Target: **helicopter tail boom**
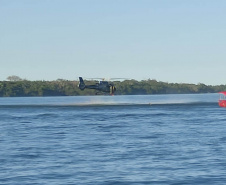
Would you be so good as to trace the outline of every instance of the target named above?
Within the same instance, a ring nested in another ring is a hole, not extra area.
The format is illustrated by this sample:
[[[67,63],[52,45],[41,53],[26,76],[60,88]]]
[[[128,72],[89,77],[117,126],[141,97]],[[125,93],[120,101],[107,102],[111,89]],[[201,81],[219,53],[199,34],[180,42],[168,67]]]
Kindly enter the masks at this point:
[[[79,85],[78,86],[80,90],[84,90],[86,87],[86,86],[84,82],[82,77],[79,77]]]

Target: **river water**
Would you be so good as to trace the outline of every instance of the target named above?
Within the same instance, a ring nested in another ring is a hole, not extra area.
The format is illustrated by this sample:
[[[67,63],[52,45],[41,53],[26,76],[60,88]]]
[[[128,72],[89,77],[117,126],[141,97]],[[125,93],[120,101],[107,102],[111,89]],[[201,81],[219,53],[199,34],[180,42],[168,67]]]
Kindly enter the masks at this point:
[[[196,184],[215,185],[226,184],[226,109],[218,106],[218,94],[205,94],[193,95],[187,94],[185,95],[116,96],[91,96],[69,97],[44,97],[22,98],[0,98],[0,184],[19,185],[37,184],[60,185],[73,184],[80,185],[135,185],[150,184],[163,185]]]

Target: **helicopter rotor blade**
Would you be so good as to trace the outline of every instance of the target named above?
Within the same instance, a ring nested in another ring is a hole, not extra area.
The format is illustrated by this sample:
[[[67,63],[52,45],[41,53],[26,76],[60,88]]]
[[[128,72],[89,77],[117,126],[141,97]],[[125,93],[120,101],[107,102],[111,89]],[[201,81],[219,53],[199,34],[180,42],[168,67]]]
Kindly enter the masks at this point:
[[[130,78],[87,78],[83,77],[84,80],[88,80],[89,82],[89,80],[96,81],[115,81],[120,80],[118,81],[125,80],[130,80]]]

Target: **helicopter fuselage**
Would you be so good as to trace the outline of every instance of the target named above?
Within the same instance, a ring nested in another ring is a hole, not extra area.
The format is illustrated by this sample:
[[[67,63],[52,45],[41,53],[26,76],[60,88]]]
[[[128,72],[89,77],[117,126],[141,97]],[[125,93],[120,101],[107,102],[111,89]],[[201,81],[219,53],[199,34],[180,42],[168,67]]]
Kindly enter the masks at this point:
[[[116,90],[116,89],[113,83],[106,81],[99,81],[101,82],[94,84],[96,85],[85,85],[84,81],[83,81],[82,77],[79,77],[80,82],[79,83],[79,88],[82,90],[86,89],[84,88],[91,89],[95,89],[95,90],[107,93],[110,93],[112,96]]]

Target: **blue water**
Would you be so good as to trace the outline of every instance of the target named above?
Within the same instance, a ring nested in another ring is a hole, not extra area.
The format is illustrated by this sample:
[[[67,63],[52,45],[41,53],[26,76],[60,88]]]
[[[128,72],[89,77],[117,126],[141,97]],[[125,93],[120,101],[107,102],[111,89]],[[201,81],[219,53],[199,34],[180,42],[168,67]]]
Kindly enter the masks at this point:
[[[95,96],[73,97],[50,97],[28,98],[0,98],[0,184],[15,185],[39,184],[58,185],[74,184],[83,185],[139,185],[146,184],[167,185],[196,184],[215,185],[226,184],[226,109],[218,107],[218,94],[202,94],[200,95],[162,95],[140,96]]]

